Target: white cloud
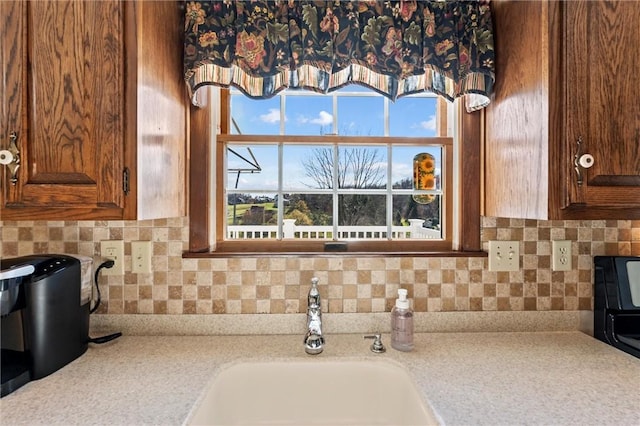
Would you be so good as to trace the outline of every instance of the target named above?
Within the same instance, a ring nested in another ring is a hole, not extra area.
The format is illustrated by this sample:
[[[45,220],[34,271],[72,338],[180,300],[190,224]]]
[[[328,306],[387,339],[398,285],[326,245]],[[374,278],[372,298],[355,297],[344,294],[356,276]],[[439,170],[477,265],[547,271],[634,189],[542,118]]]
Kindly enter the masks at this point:
[[[419,127],[426,130],[436,130],[437,123],[436,119],[436,115],[431,115],[428,120],[425,121],[421,121],[418,126]]]
[[[325,111],[320,111],[318,117],[311,120],[310,122],[313,124],[328,125],[333,123],[333,115]]]
[[[304,124],[308,123],[310,124],[327,125],[331,125],[333,122],[333,115],[325,111],[320,111],[317,117],[313,118],[308,117],[300,115],[297,120],[299,124]]]
[[[263,114],[259,116],[260,120],[263,122],[272,124],[279,123],[280,121],[280,111],[279,109],[271,108],[273,109],[269,109],[269,111],[267,114]]]

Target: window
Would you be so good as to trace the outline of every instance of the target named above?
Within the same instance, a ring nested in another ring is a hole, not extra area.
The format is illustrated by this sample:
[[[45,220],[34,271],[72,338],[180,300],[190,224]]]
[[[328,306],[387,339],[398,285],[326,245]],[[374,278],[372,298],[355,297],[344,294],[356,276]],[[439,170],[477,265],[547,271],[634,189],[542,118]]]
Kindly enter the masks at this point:
[[[395,103],[372,91],[358,86],[352,86],[326,95],[297,91],[285,91],[268,100],[253,100],[233,88],[225,98],[230,128],[222,128],[217,140],[217,153],[221,161],[217,191],[223,193],[224,202],[217,206],[221,229],[218,246],[245,245],[272,247],[275,241],[284,250],[304,244],[307,251],[343,250],[357,242],[361,249],[383,251],[390,245],[418,248],[451,247],[451,212],[453,139],[436,135],[446,133],[446,129],[437,129],[438,115],[446,122],[448,103],[428,94],[402,99]]]
[[[323,252],[335,250],[362,252],[440,253],[464,249],[479,250],[479,212],[469,216],[470,209],[461,205],[459,219],[454,223],[454,202],[465,189],[454,191],[454,181],[460,170],[454,159],[453,129],[457,127],[455,107],[437,97],[425,95],[402,98],[394,103],[372,91],[356,86],[350,86],[326,96],[304,91],[286,91],[268,100],[251,100],[235,90],[220,90],[220,130],[215,137],[214,189],[216,198],[210,197],[201,168],[207,164],[200,155],[213,148],[202,143],[208,138],[196,133],[203,111],[192,110],[191,210],[190,251],[208,251],[212,245],[217,253],[278,252]],[[210,203],[215,221],[204,213]],[[422,171],[422,180],[413,178],[415,168]],[[417,117],[414,125],[408,124],[405,117]],[[473,142],[479,144],[479,118],[476,120],[478,135]],[[472,185],[478,188],[479,177]],[[415,111],[423,111],[421,118]]]

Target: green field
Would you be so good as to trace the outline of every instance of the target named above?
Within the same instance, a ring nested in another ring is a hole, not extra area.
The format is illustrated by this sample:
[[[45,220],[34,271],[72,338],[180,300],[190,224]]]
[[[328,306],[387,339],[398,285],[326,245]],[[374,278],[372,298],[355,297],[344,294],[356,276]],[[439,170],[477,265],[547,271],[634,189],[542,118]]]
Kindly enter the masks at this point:
[[[227,217],[228,223],[232,223],[233,219],[234,209],[235,206],[235,214],[237,219],[241,218],[247,210],[250,210],[252,206],[259,206],[263,207],[267,211],[276,211],[277,209],[273,202],[267,202],[269,203],[255,204],[250,203],[244,204],[238,204],[234,206],[232,205],[227,207]]]

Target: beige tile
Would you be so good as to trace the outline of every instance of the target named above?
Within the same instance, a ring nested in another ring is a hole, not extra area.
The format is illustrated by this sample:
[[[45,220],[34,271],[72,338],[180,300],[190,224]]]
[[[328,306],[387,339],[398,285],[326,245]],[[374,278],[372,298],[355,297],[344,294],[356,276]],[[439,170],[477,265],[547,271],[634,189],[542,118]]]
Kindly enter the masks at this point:
[[[99,255],[99,241],[106,239],[123,239],[130,260],[130,241],[153,240],[153,274],[132,274],[128,264],[124,276],[110,276],[102,282],[104,305],[100,310],[113,314],[130,313],[155,314],[268,313],[288,313],[301,312],[312,275],[321,278],[321,290],[329,312],[379,312],[391,309],[399,286],[410,288],[416,309],[424,311],[483,310],[559,310],[592,309],[592,264],[594,255],[611,254],[640,254],[640,221],[543,221],[482,217],[482,245],[493,239],[513,239],[521,241],[521,270],[514,272],[488,272],[486,257],[455,257],[445,258],[423,257],[283,257],[182,259],[188,237],[188,217],[148,221],[7,221],[0,224],[0,255],[10,257],[36,253],[71,252],[93,256]],[[565,272],[553,272],[550,266],[550,246],[553,239],[568,239],[574,242],[573,270]]]

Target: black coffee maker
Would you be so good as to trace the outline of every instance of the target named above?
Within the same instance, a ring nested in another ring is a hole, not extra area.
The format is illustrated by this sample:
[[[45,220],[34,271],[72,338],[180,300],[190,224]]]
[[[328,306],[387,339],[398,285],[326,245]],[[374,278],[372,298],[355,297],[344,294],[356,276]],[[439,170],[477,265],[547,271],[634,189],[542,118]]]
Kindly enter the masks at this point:
[[[84,297],[82,293],[82,275],[80,258],[64,255],[32,255],[22,257],[0,260],[0,268],[1,376],[1,397],[7,395],[30,381],[39,379],[52,373],[79,357],[87,350],[89,341],[90,296]]]

